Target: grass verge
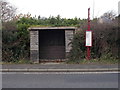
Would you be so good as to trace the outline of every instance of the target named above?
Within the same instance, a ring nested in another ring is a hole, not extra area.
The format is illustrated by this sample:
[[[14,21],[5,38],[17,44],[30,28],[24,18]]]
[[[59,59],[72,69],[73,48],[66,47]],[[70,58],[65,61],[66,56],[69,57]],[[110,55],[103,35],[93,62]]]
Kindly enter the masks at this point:
[[[116,59],[92,59],[90,60],[83,59],[79,60],[67,60],[63,63],[68,64],[119,64],[120,62],[120,60]],[[28,60],[19,60],[15,62],[0,62],[0,64],[34,64],[32,61]]]
[[[11,62],[0,62],[0,64],[33,64],[33,62],[29,60],[17,60],[19,61]]]
[[[108,60],[104,59],[92,59],[90,60],[83,59],[79,60],[69,60],[64,63],[71,64],[116,64],[120,63],[120,61],[117,59],[106,59]]]

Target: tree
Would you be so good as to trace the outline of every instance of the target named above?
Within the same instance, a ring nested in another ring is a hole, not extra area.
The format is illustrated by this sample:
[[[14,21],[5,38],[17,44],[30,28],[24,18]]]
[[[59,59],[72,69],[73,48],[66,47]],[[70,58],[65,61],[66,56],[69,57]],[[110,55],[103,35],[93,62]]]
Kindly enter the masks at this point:
[[[116,15],[114,11],[109,11],[105,13],[100,17],[103,17],[111,20],[114,19],[115,19]]]
[[[16,8],[10,5],[7,1],[3,0],[0,1],[0,7],[1,5],[0,9],[1,13],[2,22],[4,22],[12,20],[15,16]]]

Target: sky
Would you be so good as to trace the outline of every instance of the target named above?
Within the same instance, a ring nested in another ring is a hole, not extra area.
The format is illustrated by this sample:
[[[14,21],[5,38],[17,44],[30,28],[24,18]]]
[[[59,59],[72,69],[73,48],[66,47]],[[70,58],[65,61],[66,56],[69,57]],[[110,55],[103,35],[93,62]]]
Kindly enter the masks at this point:
[[[31,16],[33,16],[37,15],[36,16],[40,15],[42,17],[56,16],[59,15],[63,18],[71,18],[78,17],[76,18],[86,19],[88,14],[87,15],[88,11],[88,8],[90,8],[90,15],[91,19],[97,17],[99,17],[104,14],[103,13],[113,10],[117,15],[118,13],[118,3],[120,0],[8,0],[8,2],[9,2],[17,8],[17,14],[21,13],[25,14],[29,13],[33,15]]]

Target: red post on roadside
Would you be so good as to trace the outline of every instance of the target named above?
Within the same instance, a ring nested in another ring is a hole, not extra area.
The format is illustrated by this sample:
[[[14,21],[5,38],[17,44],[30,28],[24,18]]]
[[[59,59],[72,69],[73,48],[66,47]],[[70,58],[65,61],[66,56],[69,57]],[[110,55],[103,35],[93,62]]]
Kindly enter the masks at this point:
[[[87,53],[86,59],[89,60],[90,60],[91,55],[90,52],[90,48],[92,45],[92,33],[90,29],[90,8],[88,8],[88,29],[86,31],[86,41]]]
[[[88,8],[88,30],[90,30],[90,8]]]
[[[86,59],[89,60],[90,60],[90,47],[87,47],[87,55]]]

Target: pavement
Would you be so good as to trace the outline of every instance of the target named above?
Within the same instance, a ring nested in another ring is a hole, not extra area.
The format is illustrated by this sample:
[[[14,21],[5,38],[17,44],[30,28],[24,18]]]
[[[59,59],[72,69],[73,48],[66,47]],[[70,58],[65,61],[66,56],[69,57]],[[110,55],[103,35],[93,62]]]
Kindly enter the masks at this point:
[[[103,64],[105,65],[101,64],[103,65],[99,64],[72,64],[56,63],[43,63],[39,64],[6,64],[2,65],[2,69],[0,69],[1,72],[99,72],[103,71],[101,72],[112,71],[119,71],[118,66],[118,64]]]

